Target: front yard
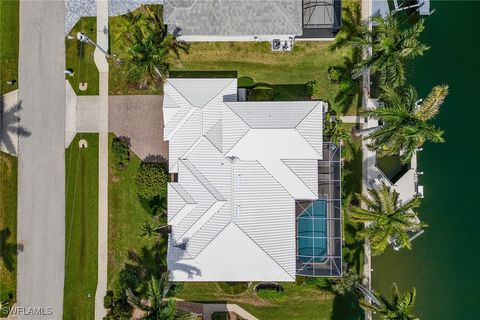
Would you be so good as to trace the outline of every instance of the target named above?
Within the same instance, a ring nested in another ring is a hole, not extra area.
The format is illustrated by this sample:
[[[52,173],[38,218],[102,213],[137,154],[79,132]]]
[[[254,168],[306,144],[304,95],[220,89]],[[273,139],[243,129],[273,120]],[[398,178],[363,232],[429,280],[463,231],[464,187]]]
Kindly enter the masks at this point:
[[[16,298],[17,247],[16,244],[17,232],[17,168],[18,162],[16,157],[0,152],[0,302],[9,301],[13,303]],[[5,316],[3,308],[0,312],[0,316]]]
[[[18,82],[18,62],[19,30],[19,0],[2,0],[0,3],[0,94],[2,95],[18,88],[18,83],[13,84],[11,85],[6,82],[14,80]]]
[[[66,38],[65,42],[66,50],[66,69],[73,71],[75,75],[71,76],[67,75],[66,77],[77,95],[99,95],[99,73],[94,61],[93,56],[95,48],[93,44],[89,43],[83,43],[77,40],[77,32],[84,32],[92,41],[96,42],[96,17],[83,17],[79,19],[68,35],[74,39],[70,39]],[[86,90],[81,90],[79,86],[81,82],[87,84]]]
[[[66,173],[66,214],[65,218],[66,226],[64,305],[63,319],[94,319],[95,294],[96,290],[98,268],[97,263],[98,241],[98,134],[78,133],[65,153]],[[79,148],[79,139],[86,139],[88,148]]]

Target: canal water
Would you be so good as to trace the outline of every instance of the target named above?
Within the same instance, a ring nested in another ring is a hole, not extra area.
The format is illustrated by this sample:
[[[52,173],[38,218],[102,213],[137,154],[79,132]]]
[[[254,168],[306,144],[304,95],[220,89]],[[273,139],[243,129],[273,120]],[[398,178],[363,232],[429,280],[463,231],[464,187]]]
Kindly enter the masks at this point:
[[[373,258],[373,286],[378,290],[390,294],[390,285],[394,280],[404,290],[413,286],[417,288],[416,314],[423,320],[469,320],[480,319],[480,173],[479,169],[480,157],[480,1],[433,1],[431,5],[437,11],[431,16],[426,18],[426,27],[422,39],[432,47],[424,56],[416,59],[411,67],[409,79],[423,98],[434,85],[446,83],[450,86],[450,93],[435,122],[445,130],[447,143],[441,144],[427,144],[419,157],[420,171],[425,171],[419,182],[425,187],[425,198],[419,213],[430,226],[425,233],[413,242],[413,251],[403,250],[396,252],[390,249],[381,256]]]

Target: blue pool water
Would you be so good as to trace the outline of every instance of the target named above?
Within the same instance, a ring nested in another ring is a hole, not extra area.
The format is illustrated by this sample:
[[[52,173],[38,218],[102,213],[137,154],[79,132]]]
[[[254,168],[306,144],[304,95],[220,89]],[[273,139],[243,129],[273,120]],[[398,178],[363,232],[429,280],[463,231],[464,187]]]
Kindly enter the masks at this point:
[[[327,246],[327,221],[326,219],[327,209],[325,200],[315,200],[297,219],[297,255],[302,262],[316,262],[320,263],[325,261],[326,250]]]

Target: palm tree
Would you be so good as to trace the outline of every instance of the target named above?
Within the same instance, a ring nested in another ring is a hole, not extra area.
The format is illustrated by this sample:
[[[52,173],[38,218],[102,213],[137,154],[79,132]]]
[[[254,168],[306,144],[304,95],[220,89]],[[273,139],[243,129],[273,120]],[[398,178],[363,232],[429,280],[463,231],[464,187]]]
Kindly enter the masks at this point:
[[[159,219],[152,218],[151,221],[146,222],[139,228],[142,232],[141,236],[144,237],[150,238],[159,235],[162,229],[168,227],[164,217],[157,218]]]
[[[409,237],[408,231],[413,230],[417,230],[428,226],[419,220],[418,215],[414,210],[420,206],[421,200],[418,195],[408,201],[402,203],[399,199],[399,194],[383,183],[378,189],[368,189],[368,196],[357,194],[361,204],[360,206],[352,206],[349,210],[350,220],[358,222],[365,223],[365,228],[357,233],[359,238],[365,238],[369,239],[371,246],[373,255],[381,254],[392,239],[401,247],[405,247],[411,250],[411,243]]]
[[[172,298],[166,298],[168,294],[170,286],[167,274],[163,273],[160,279],[156,279],[153,275],[149,281],[148,280],[146,294],[143,298],[136,295],[131,289],[127,289],[126,293],[128,301],[133,307],[139,309],[145,313],[142,319],[155,320],[185,320],[193,318],[191,314],[178,309],[177,309],[175,300]]]
[[[421,103],[417,98],[417,94],[415,90],[412,86],[396,90],[391,87],[385,87],[384,92],[380,97],[385,106],[363,112],[365,115],[382,121],[383,125],[370,133],[367,137],[372,140],[369,146],[372,150],[376,151],[378,156],[389,156],[400,155],[402,163],[408,163],[411,159],[416,149],[420,147],[427,141],[438,143],[444,142],[442,130],[429,123],[439,112],[439,109],[448,94],[448,86],[443,85],[434,87],[425,100]]]
[[[338,145],[344,142],[348,143],[352,141],[350,131],[348,127],[344,125],[343,121],[339,118],[336,118],[333,122],[331,119],[331,115],[327,114],[324,121],[324,134],[328,137],[330,141]]]
[[[161,19],[161,8],[153,9],[153,6],[145,6],[147,17],[143,19],[142,23],[130,24],[130,30],[125,33],[125,40],[129,48],[126,53],[120,56],[120,60],[124,62],[125,66],[124,72],[128,75],[130,79],[134,79],[138,82],[142,82],[151,87],[155,87],[161,84],[167,77],[170,64],[180,58],[180,52],[188,53],[189,46],[187,42],[181,40],[177,40],[173,35],[169,33],[166,26]],[[139,21],[135,18],[131,18],[132,21]]]
[[[372,73],[379,72],[382,85],[401,86],[405,81],[405,73],[404,64],[405,60],[412,59],[423,54],[429,47],[418,40],[424,28],[424,21],[422,20],[403,30],[398,20],[391,13],[384,17],[378,16],[372,18],[374,25],[373,31],[367,30],[363,32],[358,36],[353,38],[352,42],[355,47],[360,49],[367,50],[371,48],[372,52],[370,56],[357,64],[354,74],[360,75],[362,71],[369,68]]]
[[[396,283],[393,283],[392,288],[392,293],[390,299],[381,294],[375,292],[375,296],[378,301],[369,303],[365,301],[360,302],[361,306],[368,310],[379,313],[383,319],[390,320],[419,320],[419,318],[412,314],[412,308],[414,307],[416,295],[416,290],[415,288],[403,295],[400,294]]]

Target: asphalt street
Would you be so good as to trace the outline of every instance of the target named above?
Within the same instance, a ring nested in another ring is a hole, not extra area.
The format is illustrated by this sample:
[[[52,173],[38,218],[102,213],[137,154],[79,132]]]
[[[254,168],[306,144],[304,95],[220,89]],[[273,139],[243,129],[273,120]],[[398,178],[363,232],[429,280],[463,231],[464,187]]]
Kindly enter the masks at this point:
[[[18,256],[17,298],[17,319],[62,319],[63,303],[65,232],[65,165],[64,158],[65,106],[66,102],[64,70],[65,66],[64,17],[65,5],[64,1],[22,0],[20,4],[19,75],[19,98],[22,103],[21,120],[20,124],[32,132],[30,136],[19,140],[18,205],[18,233],[17,240],[21,249]]]

